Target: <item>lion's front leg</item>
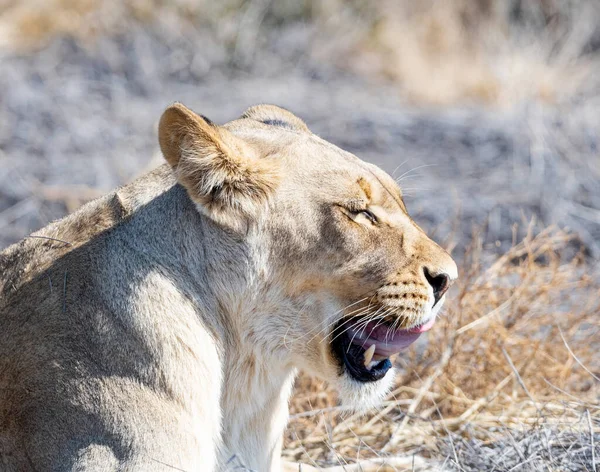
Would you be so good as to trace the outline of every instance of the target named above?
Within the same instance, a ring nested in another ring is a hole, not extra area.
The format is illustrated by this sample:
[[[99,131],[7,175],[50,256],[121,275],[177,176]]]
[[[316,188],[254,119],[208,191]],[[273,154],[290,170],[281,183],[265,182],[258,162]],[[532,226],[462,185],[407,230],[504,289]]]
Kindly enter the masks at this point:
[[[45,402],[27,411],[25,418],[27,429],[21,435],[22,451],[17,451],[29,461],[13,470],[50,470],[63,472],[114,471],[133,472],[178,470],[212,472],[217,470],[216,454],[219,431],[218,416],[207,411],[197,414],[202,417],[202,424],[177,402],[158,394],[142,385],[130,382],[125,385],[115,385],[121,380],[103,379],[103,390],[95,392],[98,400],[96,411],[91,413],[83,409],[71,398],[64,400],[49,395],[51,402]],[[209,407],[214,411],[218,411],[218,402]]]

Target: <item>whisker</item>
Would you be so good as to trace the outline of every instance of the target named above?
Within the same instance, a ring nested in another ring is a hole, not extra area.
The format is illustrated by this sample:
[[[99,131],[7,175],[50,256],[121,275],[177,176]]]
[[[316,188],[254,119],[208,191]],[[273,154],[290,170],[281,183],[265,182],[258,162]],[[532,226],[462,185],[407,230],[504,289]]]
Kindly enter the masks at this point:
[[[383,320],[385,317],[388,309],[384,307],[380,309],[385,309],[385,312],[377,316],[374,316],[366,320],[361,330],[361,335],[363,335],[368,325],[373,322],[377,320]],[[372,333],[374,328],[372,328],[369,334],[369,337]]]
[[[394,333],[398,328],[402,318],[399,316],[397,316],[391,326],[391,332]]]
[[[331,315],[332,319],[336,315],[351,307],[356,305],[370,298],[368,295],[344,307]],[[336,322],[334,318],[331,323],[328,324],[318,332],[311,338],[310,338],[308,342],[312,341],[314,338],[326,330]],[[297,341],[309,335],[319,327],[317,326],[300,336],[295,339]]]
[[[340,327],[350,321],[355,324],[352,324],[347,326],[333,337],[331,341],[333,341],[345,333],[349,330],[355,328],[353,327],[360,323],[364,320],[365,315],[369,316],[370,306],[363,311],[363,312],[359,313],[352,318],[345,321]],[[320,341],[323,342],[324,340]]]
[[[411,173],[423,168],[430,167],[434,166],[436,164],[423,164],[423,165],[413,168],[404,173],[394,181],[399,184],[402,180],[402,179],[407,178],[410,174]]]
[[[403,314],[398,314],[395,318],[392,324],[388,328],[388,330],[386,334],[386,343],[388,338],[391,334],[393,337],[393,333],[399,329],[400,325],[400,324],[405,317],[405,315]]]
[[[377,318],[378,318],[377,313],[384,307],[380,307],[375,313],[364,320],[362,324],[363,324],[363,328],[356,330],[355,331],[353,336],[352,337],[348,346],[348,351],[350,347],[354,342],[354,340],[358,334],[364,330],[368,324],[370,322]],[[347,330],[343,331],[346,332]]]
[[[388,308],[382,315],[381,317],[381,321],[380,321],[374,326],[369,334],[369,337],[375,329],[383,323],[384,323],[387,316],[393,310],[392,308]],[[387,342],[387,330],[386,332],[386,337],[383,342]]]
[[[368,324],[372,322],[378,320],[382,320],[374,326],[370,332],[369,337],[375,328],[376,329],[385,319],[385,318],[389,313],[389,308],[382,307],[371,316],[363,320],[361,324],[363,327],[357,330],[351,340],[351,344],[359,333],[363,334]],[[384,313],[378,315],[379,311],[384,308],[385,309]]]
[[[371,309],[371,303],[366,307],[362,307],[358,309],[354,310],[346,315],[347,317],[339,326],[340,328],[348,323],[357,321],[355,320],[361,318]],[[310,339],[309,342],[313,340],[317,336],[335,324],[338,320],[334,320],[321,330]],[[320,341],[321,342],[325,341],[325,338]],[[354,315],[351,318],[350,315]]]
[[[396,179],[395,175],[398,170],[405,164],[409,161],[407,160],[405,160],[397,166],[391,174],[391,175],[394,180]]]

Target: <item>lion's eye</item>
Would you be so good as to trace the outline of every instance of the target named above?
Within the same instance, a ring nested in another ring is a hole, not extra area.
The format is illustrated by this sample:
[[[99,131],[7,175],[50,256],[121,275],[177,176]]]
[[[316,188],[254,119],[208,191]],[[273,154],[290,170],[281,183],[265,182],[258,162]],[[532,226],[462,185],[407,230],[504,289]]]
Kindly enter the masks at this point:
[[[359,213],[363,214],[371,223],[376,224],[377,222],[378,221],[376,216],[369,210],[363,210],[359,212]]]
[[[364,224],[365,219],[372,224],[377,224],[378,220],[374,213],[367,209],[356,210],[352,210],[348,209],[349,214],[348,216],[355,221],[359,223],[362,218]]]

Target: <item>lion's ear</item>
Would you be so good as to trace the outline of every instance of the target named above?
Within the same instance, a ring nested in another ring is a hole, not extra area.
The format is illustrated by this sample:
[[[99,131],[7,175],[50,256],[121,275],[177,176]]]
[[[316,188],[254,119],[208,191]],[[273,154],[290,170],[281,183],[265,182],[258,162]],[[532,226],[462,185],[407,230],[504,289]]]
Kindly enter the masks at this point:
[[[283,108],[273,105],[263,104],[248,108],[241,117],[242,118],[252,119],[260,122],[269,125],[292,129],[296,131],[306,132],[310,133],[309,129],[302,119],[298,117],[291,112]]]
[[[164,111],[159,123],[159,142],[163,155],[172,168],[178,180],[187,190],[191,198],[200,205],[204,213],[221,223],[240,228],[250,218],[256,217],[276,188],[278,180],[278,165],[275,161],[257,158],[255,150],[224,128],[216,125],[206,118],[195,113],[180,103],[175,103]]]

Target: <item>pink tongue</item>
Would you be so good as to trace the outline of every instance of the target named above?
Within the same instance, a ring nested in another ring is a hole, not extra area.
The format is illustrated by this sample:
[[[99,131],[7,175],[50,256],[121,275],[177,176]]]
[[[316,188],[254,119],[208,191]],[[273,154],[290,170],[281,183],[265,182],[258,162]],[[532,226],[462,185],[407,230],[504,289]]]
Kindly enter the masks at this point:
[[[428,331],[434,325],[435,318],[425,324],[418,327],[407,330],[397,330],[393,332],[386,326],[376,321],[369,322],[366,326],[361,326],[354,329],[350,327],[348,331],[352,343],[360,345],[366,349],[376,343],[375,355],[388,357],[405,349],[417,340],[423,332]]]

